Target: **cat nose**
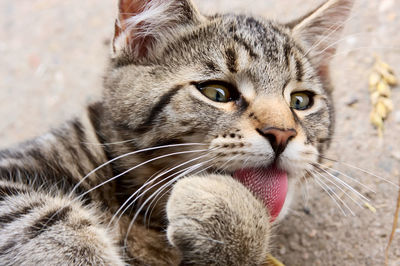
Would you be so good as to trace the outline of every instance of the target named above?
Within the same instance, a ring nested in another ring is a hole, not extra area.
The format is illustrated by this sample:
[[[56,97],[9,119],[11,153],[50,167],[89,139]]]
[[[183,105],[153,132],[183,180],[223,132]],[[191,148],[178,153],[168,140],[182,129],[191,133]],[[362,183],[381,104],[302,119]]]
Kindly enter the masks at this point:
[[[284,151],[289,141],[297,135],[297,133],[295,129],[281,129],[273,127],[268,127],[261,129],[257,129],[258,133],[268,139],[276,155],[278,155]]]

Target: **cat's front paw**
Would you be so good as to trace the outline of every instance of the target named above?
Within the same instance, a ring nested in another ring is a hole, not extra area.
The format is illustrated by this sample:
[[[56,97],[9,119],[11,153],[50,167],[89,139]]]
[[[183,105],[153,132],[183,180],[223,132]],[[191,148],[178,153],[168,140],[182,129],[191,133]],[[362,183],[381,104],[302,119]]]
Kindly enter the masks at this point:
[[[203,177],[187,177],[179,181],[174,187],[167,205],[167,213],[169,224],[167,233],[169,241],[181,250],[184,265],[262,265],[267,255],[270,230],[269,216],[263,204],[259,201],[240,183],[228,176],[211,175]]]

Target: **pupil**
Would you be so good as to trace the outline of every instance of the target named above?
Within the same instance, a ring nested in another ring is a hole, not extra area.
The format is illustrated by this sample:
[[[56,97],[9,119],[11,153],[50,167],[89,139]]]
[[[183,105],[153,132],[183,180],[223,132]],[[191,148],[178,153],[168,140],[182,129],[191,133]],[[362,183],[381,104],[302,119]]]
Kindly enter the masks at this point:
[[[217,101],[220,101],[221,97],[221,95],[219,91],[217,91],[216,98]]]

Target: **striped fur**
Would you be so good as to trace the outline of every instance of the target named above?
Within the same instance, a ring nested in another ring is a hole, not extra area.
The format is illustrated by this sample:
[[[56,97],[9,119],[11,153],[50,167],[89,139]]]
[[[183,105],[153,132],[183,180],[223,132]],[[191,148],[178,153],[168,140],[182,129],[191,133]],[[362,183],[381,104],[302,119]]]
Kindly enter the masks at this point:
[[[333,111],[329,79],[328,62],[334,51],[332,44],[338,36],[352,4],[352,0],[330,0],[298,21],[285,25],[259,18],[229,14],[206,17],[200,14],[189,0],[120,0],[110,65],[104,80],[104,96],[102,101],[89,106],[84,114],[41,137],[0,152],[0,265],[11,265],[262,265],[269,248],[270,227],[268,213],[256,198],[230,176],[233,171],[245,167],[266,167],[274,162],[289,173],[289,199],[294,194],[296,185],[328,147],[333,130]],[[236,89],[240,97],[235,101],[224,103],[213,102],[198,91],[197,84],[211,80],[227,83]],[[273,145],[259,130],[265,126],[294,130],[297,134],[279,155],[274,153]],[[309,110],[299,111],[289,108],[290,94],[299,90],[313,91],[315,104]],[[177,182],[170,195],[170,187],[182,176],[192,176]]]

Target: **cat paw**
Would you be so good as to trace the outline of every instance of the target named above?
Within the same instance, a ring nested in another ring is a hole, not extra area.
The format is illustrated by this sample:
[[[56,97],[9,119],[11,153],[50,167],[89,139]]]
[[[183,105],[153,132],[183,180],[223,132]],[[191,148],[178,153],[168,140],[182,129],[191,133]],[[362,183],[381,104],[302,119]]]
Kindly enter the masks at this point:
[[[167,206],[167,215],[169,222],[167,233],[168,240],[182,252],[182,265],[261,265],[265,263],[268,251],[268,246],[270,231],[270,218],[264,205],[259,201],[241,184],[229,176],[215,175],[197,177],[186,177],[177,182],[172,191]]]

